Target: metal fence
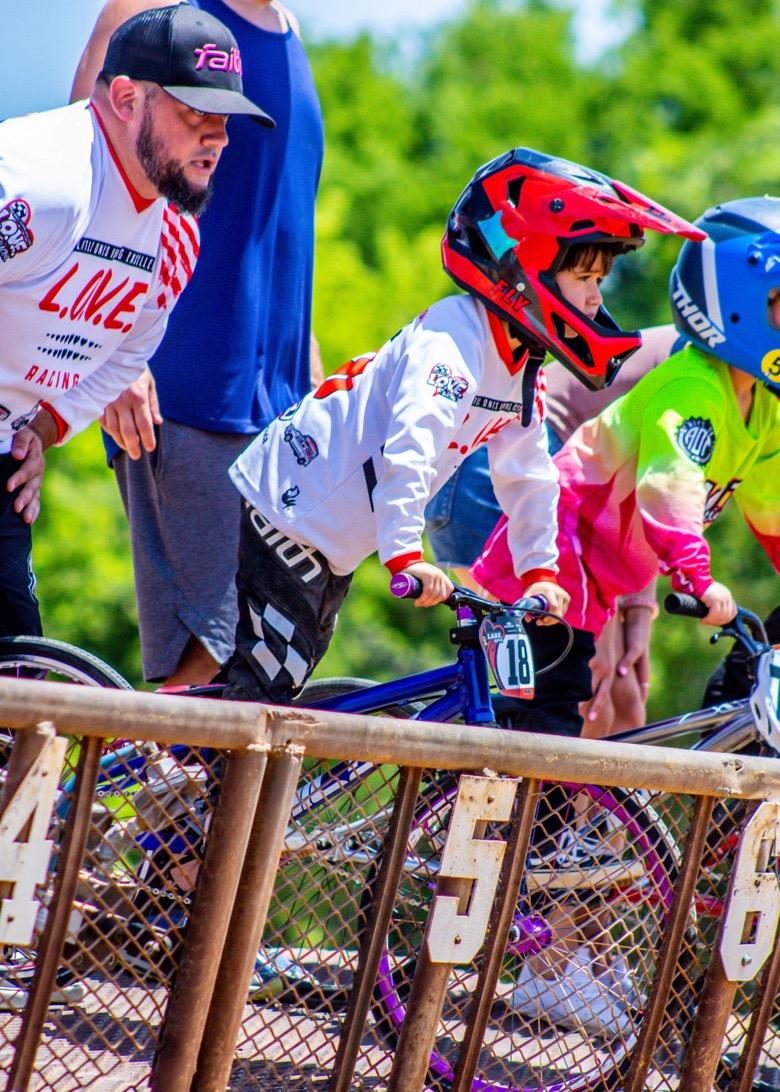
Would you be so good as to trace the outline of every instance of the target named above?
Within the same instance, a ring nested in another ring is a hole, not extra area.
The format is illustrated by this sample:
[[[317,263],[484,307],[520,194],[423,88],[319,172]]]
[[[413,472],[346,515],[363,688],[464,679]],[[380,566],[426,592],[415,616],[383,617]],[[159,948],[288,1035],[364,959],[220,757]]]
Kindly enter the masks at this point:
[[[0,1089],[210,1091],[232,1089],[550,1090],[641,1089],[730,1090],[780,1087],[780,947],[774,944],[780,906],[775,850],[780,843],[780,761],[520,734],[504,731],[119,692],[37,682],[1,680],[0,723],[10,728],[0,822]]]

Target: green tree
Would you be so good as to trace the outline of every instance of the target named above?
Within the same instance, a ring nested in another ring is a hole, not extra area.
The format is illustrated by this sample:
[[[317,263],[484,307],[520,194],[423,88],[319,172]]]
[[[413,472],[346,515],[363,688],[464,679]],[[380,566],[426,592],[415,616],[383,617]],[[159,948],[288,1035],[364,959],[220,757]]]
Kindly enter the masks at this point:
[[[326,153],[318,207],[314,322],[328,371],[358,353],[372,350],[432,301],[454,289],[440,269],[439,244],[448,211],[477,166],[510,146],[523,145],[561,154],[611,173],[690,218],[717,201],[775,190],[780,171],[780,107],[776,103],[780,59],[775,46],[780,28],[777,0],[615,0],[613,11],[629,28],[624,40],[601,57],[585,62],[577,52],[571,11],[552,0],[474,0],[458,17],[421,34],[406,33],[404,48],[363,35],[351,41],[320,43],[310,49],[326,124]],[[128,533],[113,477],[107,469],[96,429],[49,456],[43,511],[34,541],[46,632],[94,650],[138,683],[140,670]],[[446,617],[389,599],[386,573],[375,559],[361,567],[345,604],[336,640],[319,673],[389,676],[439,662],[449,655]],[[654,643],[651,713],[662,716],[695,704],[719,650],[708,649],[706,632],[688,620],[660,619]],[[624,327],[669,320],[666,282],[680,242],[651,236],[641,251],[618,262],[610,279],[609,304]],[[777,579],[735,509],[722,515],[711,534],[715,570],[746,604],[764,613],[777,602]]]

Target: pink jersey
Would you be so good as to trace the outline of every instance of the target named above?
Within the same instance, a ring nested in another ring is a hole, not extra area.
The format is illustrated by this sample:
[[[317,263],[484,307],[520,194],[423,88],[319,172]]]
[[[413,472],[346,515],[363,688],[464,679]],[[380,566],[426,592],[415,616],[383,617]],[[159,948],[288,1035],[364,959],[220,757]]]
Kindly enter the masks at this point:
[[[704,531],[732,496],[775,567],[780,572],[780,398],[758,383],[748,424],[743,422],[726,365],[689,347],[655,368],[634,389],[577,430],[554,459],[561,477],[558,516],[559,581],[572,597],[567,619],[574,626],[598,634],[613,614],[617,597],[642,591],[658,573],[669,575],[674,589],[700,596],[713,581]],[[512,601],[522,594],[506,543],[505,519],[501,519],[472,571],[479,583],[502,600]]]

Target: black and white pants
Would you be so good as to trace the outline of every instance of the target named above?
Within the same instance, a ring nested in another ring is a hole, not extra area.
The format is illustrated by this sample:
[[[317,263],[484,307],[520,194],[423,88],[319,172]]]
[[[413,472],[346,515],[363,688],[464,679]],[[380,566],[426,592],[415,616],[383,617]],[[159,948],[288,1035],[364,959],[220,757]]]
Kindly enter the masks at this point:
[[[245,501],[242,508],[237,578],[239,616],[236,631],[236,648],[218,676],[226,680],[225,699],[261,701],[272,704],[288,704],[304,684],[326,651],[333,634],[338,611],[349,589],[352,575],[340,576],[333,574],[324,556],[314,548],[294,542]]]

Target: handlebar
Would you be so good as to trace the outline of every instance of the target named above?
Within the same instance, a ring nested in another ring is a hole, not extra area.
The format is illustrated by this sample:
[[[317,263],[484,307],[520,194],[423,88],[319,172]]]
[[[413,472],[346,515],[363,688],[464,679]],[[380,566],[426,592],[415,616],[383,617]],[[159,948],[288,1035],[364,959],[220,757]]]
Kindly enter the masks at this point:
[[[734,638],[752,656],[757,656],[768,649],[770,645],[762,620],[753,612],[738,605],[736,616],[711,637],[711,642],[715,643],[723,636]],[[708,612],[708,607],[699,599],[691,595],[673,592],[667,595],[663,605],[668,613],[690,617],[703,618]]]
[[[567,621],[549,610],[549,605],[544,596],[524,597],[511,604],[489,600],[466,588],[455,585],[453,593],[442,604],[453,610],[465,612],[457,614],[461,624],[470,620],[480,620],[489,616],[499,621],[501,615],[510,612],[526,616],[530,615],[533,619],[548,617],[561,625],[566,632],[565,647],[550,663],[542,667],[536,667],[536,674],[541,675],[550,671],[566,658],[572,647],[574,639],[573,630]],[[390,590],[395,597],[413,599],[419,598],[423,590],[423,582],[411,574],[402,572],[391,577]]]
[[[443,604],[451,608],[468,607],[479,614],[509,609],[540,616],[545,615],[561,620],[549,610],[549,605],[544,596],[534,596],[520,599],[509,606],[487,599],[468,589],[455,585],[453,593]],[[390,591],[396,598],[418,599],[423,591],[422,580],[410,574],[401,572],[391,577]]]

